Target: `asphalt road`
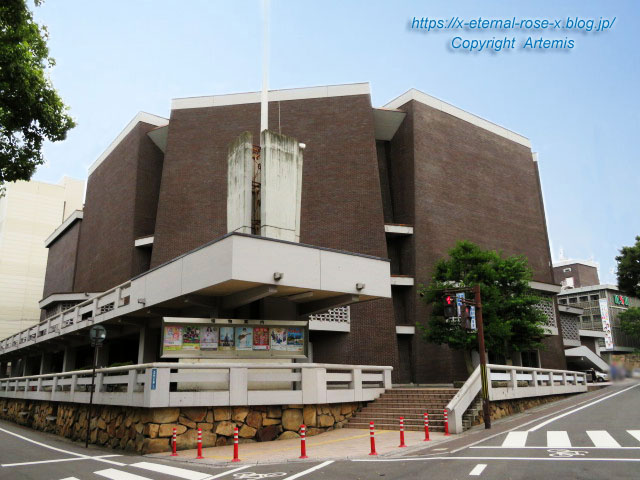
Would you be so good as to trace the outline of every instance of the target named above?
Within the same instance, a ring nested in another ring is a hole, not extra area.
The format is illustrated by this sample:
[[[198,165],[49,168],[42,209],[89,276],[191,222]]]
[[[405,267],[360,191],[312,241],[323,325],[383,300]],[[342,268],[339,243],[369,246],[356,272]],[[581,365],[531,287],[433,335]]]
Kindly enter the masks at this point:
[[[477,429],[460,437],[430,447],[414,446],[389,456],[353,460],[317,461],[259,465],[241,464],[209,465],[122,454],[117,451],[94,448],[84,449],[81,445],[5,422],[0,422],[0,479],[95,480],[178,480],[257,480],[270,478],[315,480],[326,479],[350,480],[411,478],[435,480],[447,480],[477,477],[488,479],[640,479],[640,383],[626,383],[551,404],[495,423],[492,430]]]

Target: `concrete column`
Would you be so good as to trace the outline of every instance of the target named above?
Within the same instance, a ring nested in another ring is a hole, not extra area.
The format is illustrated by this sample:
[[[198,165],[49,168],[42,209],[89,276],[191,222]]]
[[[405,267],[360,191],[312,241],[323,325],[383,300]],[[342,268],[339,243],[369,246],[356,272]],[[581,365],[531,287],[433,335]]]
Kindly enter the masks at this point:
[[[61,371],[66,372],[74,370],[76,367],[76,348],[68,346],[64,348],[63,367]]]
[[[43,352],[41,355],[39,374],[42,374],[51,373],[52,367],[52,354],[50,353]]]
[[[156,356],[158,346],[154,335],[151,329],[147,326],[140,327],[139,339],[138,356],[137,363],[139,364],[155,362]]]

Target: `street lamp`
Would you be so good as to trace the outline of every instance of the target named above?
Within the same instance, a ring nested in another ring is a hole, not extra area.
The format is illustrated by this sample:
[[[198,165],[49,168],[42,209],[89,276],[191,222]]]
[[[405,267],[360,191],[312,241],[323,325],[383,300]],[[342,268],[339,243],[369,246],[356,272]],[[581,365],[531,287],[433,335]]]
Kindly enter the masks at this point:
[[[95,325],[90,328],[89,334],[92,348],[94,346],[94,358],[93,365],[89,407],[87,414],[87,424],[85,448],[88,448],[88,446],[90,435],[90,422],[92,415],[93,396],[95,385],[95,374],[98,356],[98,350],[106,338],[106,329],[101,325]]]

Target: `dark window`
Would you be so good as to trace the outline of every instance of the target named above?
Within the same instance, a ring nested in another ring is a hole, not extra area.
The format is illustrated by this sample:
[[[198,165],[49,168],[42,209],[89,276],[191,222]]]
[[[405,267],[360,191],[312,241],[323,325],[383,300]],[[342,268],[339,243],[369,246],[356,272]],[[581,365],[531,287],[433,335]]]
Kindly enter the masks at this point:
[[[565,298],[561,299],[559,299],[559,304],[563,304],[563,305],[567,304],[567,299]]]
[[[588,296],[580,296],[579,299],[580,302],[587,302],[589,300]]]
[[[522,367],[527,367],[538,368],[538,356],[537,351],[524,351],[521,353],[522,363]]]
[[[569,303],[572,304],[577,303],[577,299],[576,297],[572,297],[570,298],[569,299]]]
[[[590,300],[593,301],[598,301],[599,299],[599,295],[595,294],[597,295],[590,295]]]

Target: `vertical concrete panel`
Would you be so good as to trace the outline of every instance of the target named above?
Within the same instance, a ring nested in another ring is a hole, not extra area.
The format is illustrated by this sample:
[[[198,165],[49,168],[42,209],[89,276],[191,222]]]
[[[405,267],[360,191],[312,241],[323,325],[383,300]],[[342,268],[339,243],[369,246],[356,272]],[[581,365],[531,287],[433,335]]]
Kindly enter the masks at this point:
[[[261,135],[262,157],[261,186],[261,235],[268,237],[291,241],[299,241],[301,189],[303,157],[299,142],[294,138],[264,130]]]
[[[252,147],[252,136],[250,132],[243,132],[229,147],[228,157],[227,196],[227,232],[251,233],[252,203],[252,182],[253,170]]]

